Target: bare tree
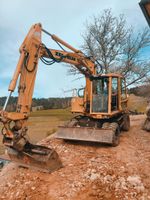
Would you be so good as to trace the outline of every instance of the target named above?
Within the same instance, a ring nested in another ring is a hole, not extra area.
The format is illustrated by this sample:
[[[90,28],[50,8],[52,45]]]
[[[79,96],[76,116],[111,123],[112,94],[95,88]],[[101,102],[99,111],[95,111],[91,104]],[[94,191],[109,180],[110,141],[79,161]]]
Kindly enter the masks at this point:
[[[123,54],[121,60],[120,67],[121,68],[117,70],[124,75],[130,83],[129,84],[142,82],[148,80],[149,78],[150,67],[150,63],[149,60],[142,56],[142,51],[144,51],[144,49],[150,45],[150,33],[149,29],[146,28],[136,34],[134,32],[133,28],[131,28],[126,38],[126,42],[124,47],[123,48]]]
[[[120,55],[122,47],[123,46],[125,42],[124,38],[126,37],[127,33],[127,32],[124,26],[125,22],[123,15],[121,15],[117,18],[112,15],[111,10],[104,10],[104,11],[101,16],[94,16],[92,22],[86,24],[86,32],[83,36],[84,40],[83,50],[84,49],[88,55],[91,55],[101,63],[103,67],[104,72],[107,73],[109,70],[109,68]]]
[[[112,13],[110,9],[104,11],[101,15],[94,16],[91,22],[87,22],[85,28],[86,29],[83,35],[84,43],[82,47],[88,56],[93,56],[99,62],[102,67],[101,73],[118,72],[126,76],[127,80],[129,84],[137,83],[148,76],[150,69],[150,64],[146,60],[142,59],[142,52],[144,48],[150,45],[150,33],[149,29],[145,29],[135,34],[133,27],[127,28],[126,21],[123,15],[118,16],[120,17],[115,17]]]

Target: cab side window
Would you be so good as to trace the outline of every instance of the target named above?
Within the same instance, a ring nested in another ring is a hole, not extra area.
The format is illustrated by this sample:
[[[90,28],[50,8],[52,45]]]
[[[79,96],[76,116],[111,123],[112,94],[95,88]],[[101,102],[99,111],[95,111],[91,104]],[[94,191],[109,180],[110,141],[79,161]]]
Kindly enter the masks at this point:
[[[127,98],[126,95],[126,90],[125,79],[121,78],[120,80],[121,86],[121,100],[123,100]]]
[[[112,89],[111,104],[111,110],[114,111],[118,109],[118,78],[112,78]]]

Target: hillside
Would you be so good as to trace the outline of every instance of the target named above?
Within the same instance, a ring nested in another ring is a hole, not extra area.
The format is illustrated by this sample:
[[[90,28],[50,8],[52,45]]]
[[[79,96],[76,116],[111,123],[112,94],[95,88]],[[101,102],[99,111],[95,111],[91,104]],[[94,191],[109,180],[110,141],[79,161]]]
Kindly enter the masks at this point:
[[[68,98],[33,98],[32,106],[32,110],[35,111],[40,110],[57,109],[63,109],[67,108],[71,106],[71,97],[66,97]],[[138,94],[137,93],[137,88],[135,89],[131,89],[135,92],[132,94],[132,92],[129,96],[129,109],[133,111],[137,110],[139,112],[145,112],[145,110],[147,103],[147,97],[135,95],[134,93]],[[8,105],[7,110],[12,111],[13,111],[16,109],[17,97],[11,97],[11,98]],[[2,108],[6,99],[6,97],[0,97],[0,108]]]
[[[146,108],[147,104],[147,98],[142,97],[134,95],[135,94],[130,94],[129,97],[128,106],[129,110],[133,111],[133,112],[137,111],[135,112],[140,112],[145,113]]]
[[[136,95],[137,96],[145,97],[146,98],[150,98],[150,84],[145,84],[135,87],[129,89],[129,93],[132,94]]]
[[[32,108],[38,108],[33,110],[47,109],[45,110],[50,109],[62,109],[70,107],[70,102],[71,98],[70,97],[67,97],[63,98],[33,98],[32,103]],[[8,103],[7,110],[11,111],[15,111],[16,110],[17,98],[18,97],[11,97]],[[5,102],[6,98],[7,97],[0,97],[0,108],[2,108]]]

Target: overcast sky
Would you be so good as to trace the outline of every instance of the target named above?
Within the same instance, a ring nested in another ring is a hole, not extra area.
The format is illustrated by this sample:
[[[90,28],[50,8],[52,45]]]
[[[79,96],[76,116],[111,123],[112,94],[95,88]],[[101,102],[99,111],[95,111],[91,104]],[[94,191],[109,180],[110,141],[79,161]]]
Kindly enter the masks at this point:
[[[53,1],[51,0],[0,0],[0,96],[4,96],[8,94],[7,89],[17,63],[19,56],[19,52],[18,50],[31,25],[39,22],[42,23],[43,28],[52,33],[57,35],[76,48],[80,48],[83,41],[81,35],[84,30],[84,23],[94,15],[100,14],[103,9],[112,8],[113,13],[117,15],[121,13],[125,15],[128,24],[133,26],[137,30],[138,30],[147,25],[146,21],[138,5],[139,0],[127,0],[125,1],[119,0],[57,0]],[[34,96],[37,97],[55,97],[53,96],[61,97],[70,95],[70,93],[65,93],[63,92],[74,88],[78,88],[84,86],[84,79],[74,80],[78,77],[72,76],[67,76],[67,67],[62,64],[57,64],[47,67],[40,62],[36,82]],[[55,48],[54,43],[50,42],[48,37],[44,40],[49,48]]]

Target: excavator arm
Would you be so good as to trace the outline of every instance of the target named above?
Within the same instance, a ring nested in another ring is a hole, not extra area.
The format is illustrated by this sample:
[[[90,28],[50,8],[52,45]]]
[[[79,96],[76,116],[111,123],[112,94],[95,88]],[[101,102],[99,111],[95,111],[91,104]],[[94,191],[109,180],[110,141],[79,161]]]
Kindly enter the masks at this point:
[[[45,49],[45,47],[44,46],[42,50],[41,48],[41,53],[42,57],[54,59],[57,59],[58,62],[64,62],[75,66],[85,77],[89,78],[93,76],[94,74],[95,69],[95,65],[93,61],[90,60],[92,59],[84,56],[84,55],[71,52],[67,52],[59,50],[51,49]]]
[[[44,59],[51,59],[51,63],[58,62],[63,62],[71,64],[75,66],[81,73],[85,75],[87,82],[89,82],[90,77],[94,76],[96,72],[95,69],[95,65],[94,61],[90,58],[86,57],[82,52],[76,49],[62,40],[56,36],[49,33],[42,28],[41,24],[34,24],[31,28],[23,42],[20,48],[20,57],[15,71],[11,82],[8,89],[9,90],[9,94],[2,111],[0,113],[0,120],[3,124],[2,135],[3,133],[3,143],[7,148],[8,154],[11,160],[18,162],[26,166],[27,165],[46,170],[51,171],[55,170],[61,167],[62,165],[57,153],[54,149],[47,148],[43,146],[33,145],[29,140],[27,136],[27,131],[28,129],[27,124],[30,112],[31,107],[35,81],[38,68],[38,63],[40,58],[43,62],[48,62]],[[50,35],[53,40],[71,50],[70,52],[63,50],[48,49],[41,41],[42,31]],[[14,91],[16,87],[18,81],[18,100],[17,105],[16,112],[7,112],[6,110],[9,99],[11,95]]]

